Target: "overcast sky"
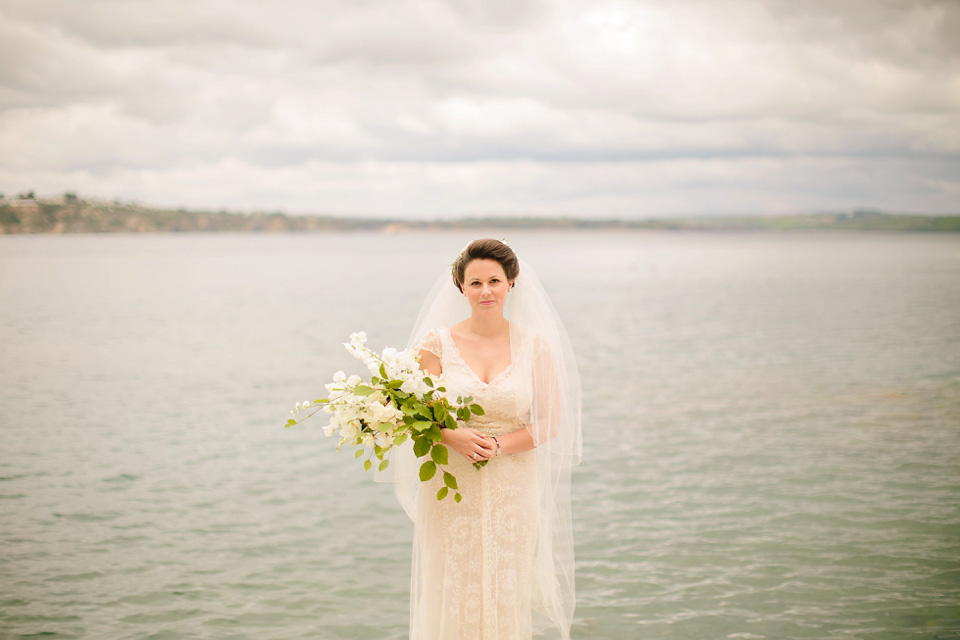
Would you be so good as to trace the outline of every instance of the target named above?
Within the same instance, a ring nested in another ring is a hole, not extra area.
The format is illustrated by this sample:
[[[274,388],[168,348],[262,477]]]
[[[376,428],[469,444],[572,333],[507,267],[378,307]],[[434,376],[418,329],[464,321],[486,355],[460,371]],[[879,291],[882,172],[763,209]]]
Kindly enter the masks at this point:
[[[202,208],[435,217],[508,214],[644,217],[713,213],[776,213],[869,207],[912,212],[960,212],[960,6],[958,0],[542,0],[0,0],[0,191],[9,197],[28,189],[51,195],[73,190],[83,196]]]

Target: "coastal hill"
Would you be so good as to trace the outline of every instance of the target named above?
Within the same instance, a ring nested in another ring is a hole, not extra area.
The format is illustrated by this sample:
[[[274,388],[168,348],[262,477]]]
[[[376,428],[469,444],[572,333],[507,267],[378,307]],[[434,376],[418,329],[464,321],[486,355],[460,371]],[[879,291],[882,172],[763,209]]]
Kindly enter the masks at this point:
[[[727,231],[796,230],[839,230],[960,232],[960,215],[936,216],[897,214],[862,209],[848,213],[820,213],[761,216],[723,216],[622,220],[606,220],[559,217],[479,217],[451,220],[418,220],[355,218],[314,215],[289,215],[282,213],[235,213],[224,210],[215,212],[147,207],[135,203],[109,202],[82,199],[71,193],[55,198],[36,198],[31,191],[13,199],[0,196],[0,234],[38,233],[181,232],[313,232],[362,230],[391,232],[423,229],[504,228],[555,229],[641,229]]]

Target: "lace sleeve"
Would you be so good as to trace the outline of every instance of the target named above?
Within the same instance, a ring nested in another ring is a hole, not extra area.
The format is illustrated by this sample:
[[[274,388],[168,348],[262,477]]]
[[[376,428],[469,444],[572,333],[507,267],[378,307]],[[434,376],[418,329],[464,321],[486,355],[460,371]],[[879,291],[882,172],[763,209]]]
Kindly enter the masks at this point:
[[[417,352],[421,351],[426,351],[440,358],[442,355],[442,347],[438,329],[431,329],[424,337],[417,346]]]

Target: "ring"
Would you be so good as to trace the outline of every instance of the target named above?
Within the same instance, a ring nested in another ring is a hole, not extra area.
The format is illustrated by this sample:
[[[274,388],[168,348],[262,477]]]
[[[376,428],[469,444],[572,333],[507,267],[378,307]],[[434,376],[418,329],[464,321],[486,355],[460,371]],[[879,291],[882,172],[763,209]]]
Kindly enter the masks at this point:
[[[475,460],[476,460],[478,456],[476,455],[478,454],[474,453],[472,455],[472,459]]]

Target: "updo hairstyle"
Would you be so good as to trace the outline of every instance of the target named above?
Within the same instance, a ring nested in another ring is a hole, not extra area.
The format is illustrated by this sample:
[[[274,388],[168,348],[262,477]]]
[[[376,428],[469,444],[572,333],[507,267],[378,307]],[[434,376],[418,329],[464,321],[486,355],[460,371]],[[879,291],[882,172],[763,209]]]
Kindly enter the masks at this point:
[[[495,239],[485,238],[472,241],[461,253],[452,266],[452,272],[453,282],[462,293],[464,280],[465,268],[471,261],[479,259],[487,259],[497,261],[503,269],[507,279],[512,285],[519,273],[519,262],[513,250],[507,244]]]

